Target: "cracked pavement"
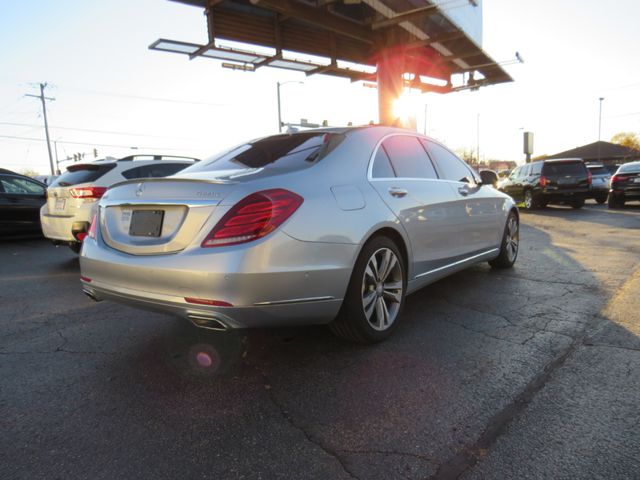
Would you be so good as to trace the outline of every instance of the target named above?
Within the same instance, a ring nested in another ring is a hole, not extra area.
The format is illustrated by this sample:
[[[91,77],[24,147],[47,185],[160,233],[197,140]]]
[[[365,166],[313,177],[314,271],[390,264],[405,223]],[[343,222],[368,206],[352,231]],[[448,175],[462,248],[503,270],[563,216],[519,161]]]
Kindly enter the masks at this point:
[[[69,251],[36,239],[0,243],[0,479],[76,478],[197,478],[414,479],[639,478],[640,456],[640,206],[613,211],[590,202],[580,211],[557,206],[522,215],[521,252],[514,270],[493,272],[485,263],[438,282],[409,297],[399,330],[387,343],[366,347],[337,341],[324,327],[253,330],[220,334],[198,331],[184,321],[105,302],[93,303],[81,293],[77,258]]]

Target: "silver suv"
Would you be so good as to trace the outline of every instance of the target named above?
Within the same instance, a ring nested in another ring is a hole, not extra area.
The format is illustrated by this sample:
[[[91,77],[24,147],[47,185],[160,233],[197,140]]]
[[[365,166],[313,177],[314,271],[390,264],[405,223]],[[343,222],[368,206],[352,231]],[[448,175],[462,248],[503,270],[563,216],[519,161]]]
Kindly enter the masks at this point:
[[[42,228],[45,237],[51,240],[57,245],[66,244],[75,252],[79,252],[93,215],[95,205],[109,187],[121,181],[142,178],[166,177],[174,174],[198,161],[194,158],[162,155],[135,155],[118,159],[108,158],[86,163],[80,163],[69,166],[64,174],[58,177],[47,189],[47,202],[42,207],[40,213]]]

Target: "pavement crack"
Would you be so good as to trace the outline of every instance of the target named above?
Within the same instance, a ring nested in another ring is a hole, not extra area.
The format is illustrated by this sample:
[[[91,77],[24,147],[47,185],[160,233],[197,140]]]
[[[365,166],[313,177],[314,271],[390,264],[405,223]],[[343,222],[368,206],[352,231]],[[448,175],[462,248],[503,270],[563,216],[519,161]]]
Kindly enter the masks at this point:
[[[584,344],[587,332],[590,328],[594,327],[597,321],[601,320],[597,315],[593,315],[578,335],[563,351],[547,364],[543,368],[512,401],[490,419],[485,429],[473,444],[468,446],[440,465],[437,472],[429,479],[436,480],[443,480],[458,479],[466,472],[473,468],[477,463],[488,455],[492,447],[496,442],[506,431],[508,427],[531,403],[539,391],[543,389],[554,373],[564,365],[569,357],[576,349]]]
[[[361,450],[344,450],[342,448],[339,452],[348,454],[352,454],[359,455],[357,454],[368,455],[366,454],[375,455],[388,455],[405,456],[415,458],[426,462],[435,465],[439,465],[439,462],[437,460],[427,456],[410,452],[403,452],[392,450],[389,451],[385,450],[377,450],[373,449]]]
[[[595,347],[606,348],[619,349],[623,350],[630,351],[640,352],[640,348],[626,347],[624,346],[607,344],[597,343],[583,342],[582,346],[589,347]]]
[[[344,472],[351,478],[358,480],[360,480],[347,466],[342,458],[338,455],[337,451],[330,448],[317,439],[302,426],[295,421],[293,417],[289,414],[284,406],[278,401],[273,393],[271,388],[266,389],[267,397],[277,409],[282,417],[286,420],[289,425],[303,434],[307,441],[319,448],[325,453],[337,461]],[[271,383],[265,377],[265,385],[271,385]]]

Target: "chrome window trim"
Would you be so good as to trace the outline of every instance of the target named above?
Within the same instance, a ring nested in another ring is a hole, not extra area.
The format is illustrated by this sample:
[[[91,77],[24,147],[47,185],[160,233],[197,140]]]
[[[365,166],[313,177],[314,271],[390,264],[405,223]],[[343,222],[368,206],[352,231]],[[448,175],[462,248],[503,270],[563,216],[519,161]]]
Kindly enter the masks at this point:
[[[499,248],[494,248],[475,255],[452,263],[414,276],[414,279],[417,279],[439,271],[447,269],[461,264],[475,259],[491,253],[499,252]]]

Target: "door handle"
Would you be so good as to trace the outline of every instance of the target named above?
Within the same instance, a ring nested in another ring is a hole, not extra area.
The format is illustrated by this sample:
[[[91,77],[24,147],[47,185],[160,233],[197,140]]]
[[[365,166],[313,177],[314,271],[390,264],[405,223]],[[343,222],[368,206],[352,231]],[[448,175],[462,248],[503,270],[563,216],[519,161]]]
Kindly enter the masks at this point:
[[[462,196],[467,196],[469,192],[467,188],[468,187],[460,187],[459,186],[458,191]]]
[[[392,187],[387,191],[393,196],[397,198],[401,198],[407,195],[408,191],[405,189],[398,188],[396,187]]]

